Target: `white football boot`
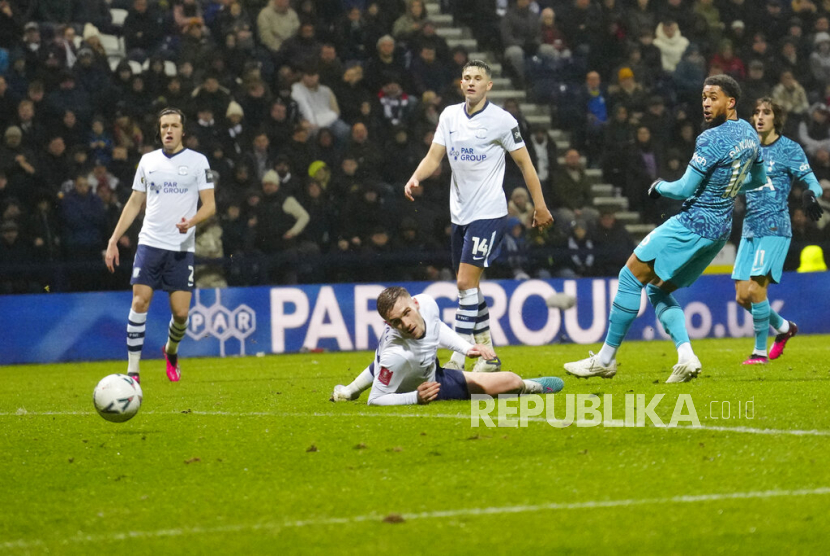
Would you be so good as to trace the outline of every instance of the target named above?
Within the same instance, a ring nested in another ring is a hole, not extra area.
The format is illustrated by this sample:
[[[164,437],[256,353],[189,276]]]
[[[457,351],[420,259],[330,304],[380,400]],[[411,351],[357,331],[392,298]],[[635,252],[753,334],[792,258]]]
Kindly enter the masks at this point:
[[[568,374],[572,375],[578,378],[588,378],[598,376],[611,379],[617,373],[617,364],[616,360],[612,361],[610,365],[604,366],[600,363],[598,355],[596,355],[589,350],[589,357],[579,361],[564,364],[564,367]]]
[[[686,362],[676,364],[673,368],[673,372],[666,381],[666,383],[679,383],[688,382],[695,378],[700,374],[702,367],[701,363],[697,356],[694,356]]]

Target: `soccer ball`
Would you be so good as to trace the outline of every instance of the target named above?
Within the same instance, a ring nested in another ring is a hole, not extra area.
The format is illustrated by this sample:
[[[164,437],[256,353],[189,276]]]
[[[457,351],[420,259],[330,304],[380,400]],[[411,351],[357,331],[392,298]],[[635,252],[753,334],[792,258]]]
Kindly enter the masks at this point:
[[[93,393],[93,403],[99,415],[109,422],[124,422],[132,418],[138,411],[142,402],[143,395],[140,384],[126,374],[114,374],[105,377],[96,386]]]

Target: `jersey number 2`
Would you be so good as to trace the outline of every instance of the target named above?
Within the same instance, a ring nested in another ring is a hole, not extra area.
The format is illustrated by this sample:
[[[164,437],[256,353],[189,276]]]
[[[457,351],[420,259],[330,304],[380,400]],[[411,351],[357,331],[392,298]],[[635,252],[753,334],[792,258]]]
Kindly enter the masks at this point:
[[[188,286],[191,287],[194,285],[194,268],[192,265],[188,265],[189,273],[188,282]]]

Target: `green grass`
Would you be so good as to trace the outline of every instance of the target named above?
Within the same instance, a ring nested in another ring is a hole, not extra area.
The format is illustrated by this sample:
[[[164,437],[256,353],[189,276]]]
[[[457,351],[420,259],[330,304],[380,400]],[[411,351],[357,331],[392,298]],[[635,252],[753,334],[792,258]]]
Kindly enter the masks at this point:
[[[124,362],[0,367],[0,554],[317,554],[558,553],[687,554],[734,552],[780,554],[825,553],[830,530],[826,517],[830,511],[830,368],[827,336],[796,337],[783,358],[765,367],[741,367],[752,340],[704,340],[693,344],[705,367],[700,379],[688,384],[665,385],[676,357],[670,342],[628,343],[621,349],[619,374],[612,380],[566,381],[565,390],[554,397],[561,418],[564,393],[614,394],[614,418],[622,418],[624,393],[667,394],[656,411],[667,422],[679,393],[691,394],[703,429],[572,427],[562,429],[534,420],[525,428],[471,428],[469,402],[443,402],[424,407],[374,408],[361,401],[334,405],[327,400],[334,384],[349,382],[369,361],[370,353],[321,354],[221,359],[183,359],[184,381],[169,384],[158,359],[143,364],[144,405],[136,417],[123,425],[106,422],[93,412],[90,392],[103,375],[124,371]],[[504,366],[526,377],[564,374],[561,363],[586,356],[586,345],[500,348]],[[754,399],[754,419],[711,419],[709,402],[730,401],[733,417],[739,403]],[[383,522],[391,514],[403,515],[403,523]],[[747,427],[748,433],[710,427]],[[763,429],[777,429],[782,434],[759,434]]]

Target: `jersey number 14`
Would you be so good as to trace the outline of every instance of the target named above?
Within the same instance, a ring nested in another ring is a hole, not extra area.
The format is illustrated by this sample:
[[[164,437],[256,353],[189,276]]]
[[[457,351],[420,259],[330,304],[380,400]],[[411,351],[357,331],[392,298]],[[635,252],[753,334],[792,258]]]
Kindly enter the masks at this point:
[[[723,197],[726,198],[734,198],[739,192],[747,176],[750,167],[753,162],[753,159],[748,159],[742,166],[740,159],[735,159],[732,164],[732,170],[731,177]]]

